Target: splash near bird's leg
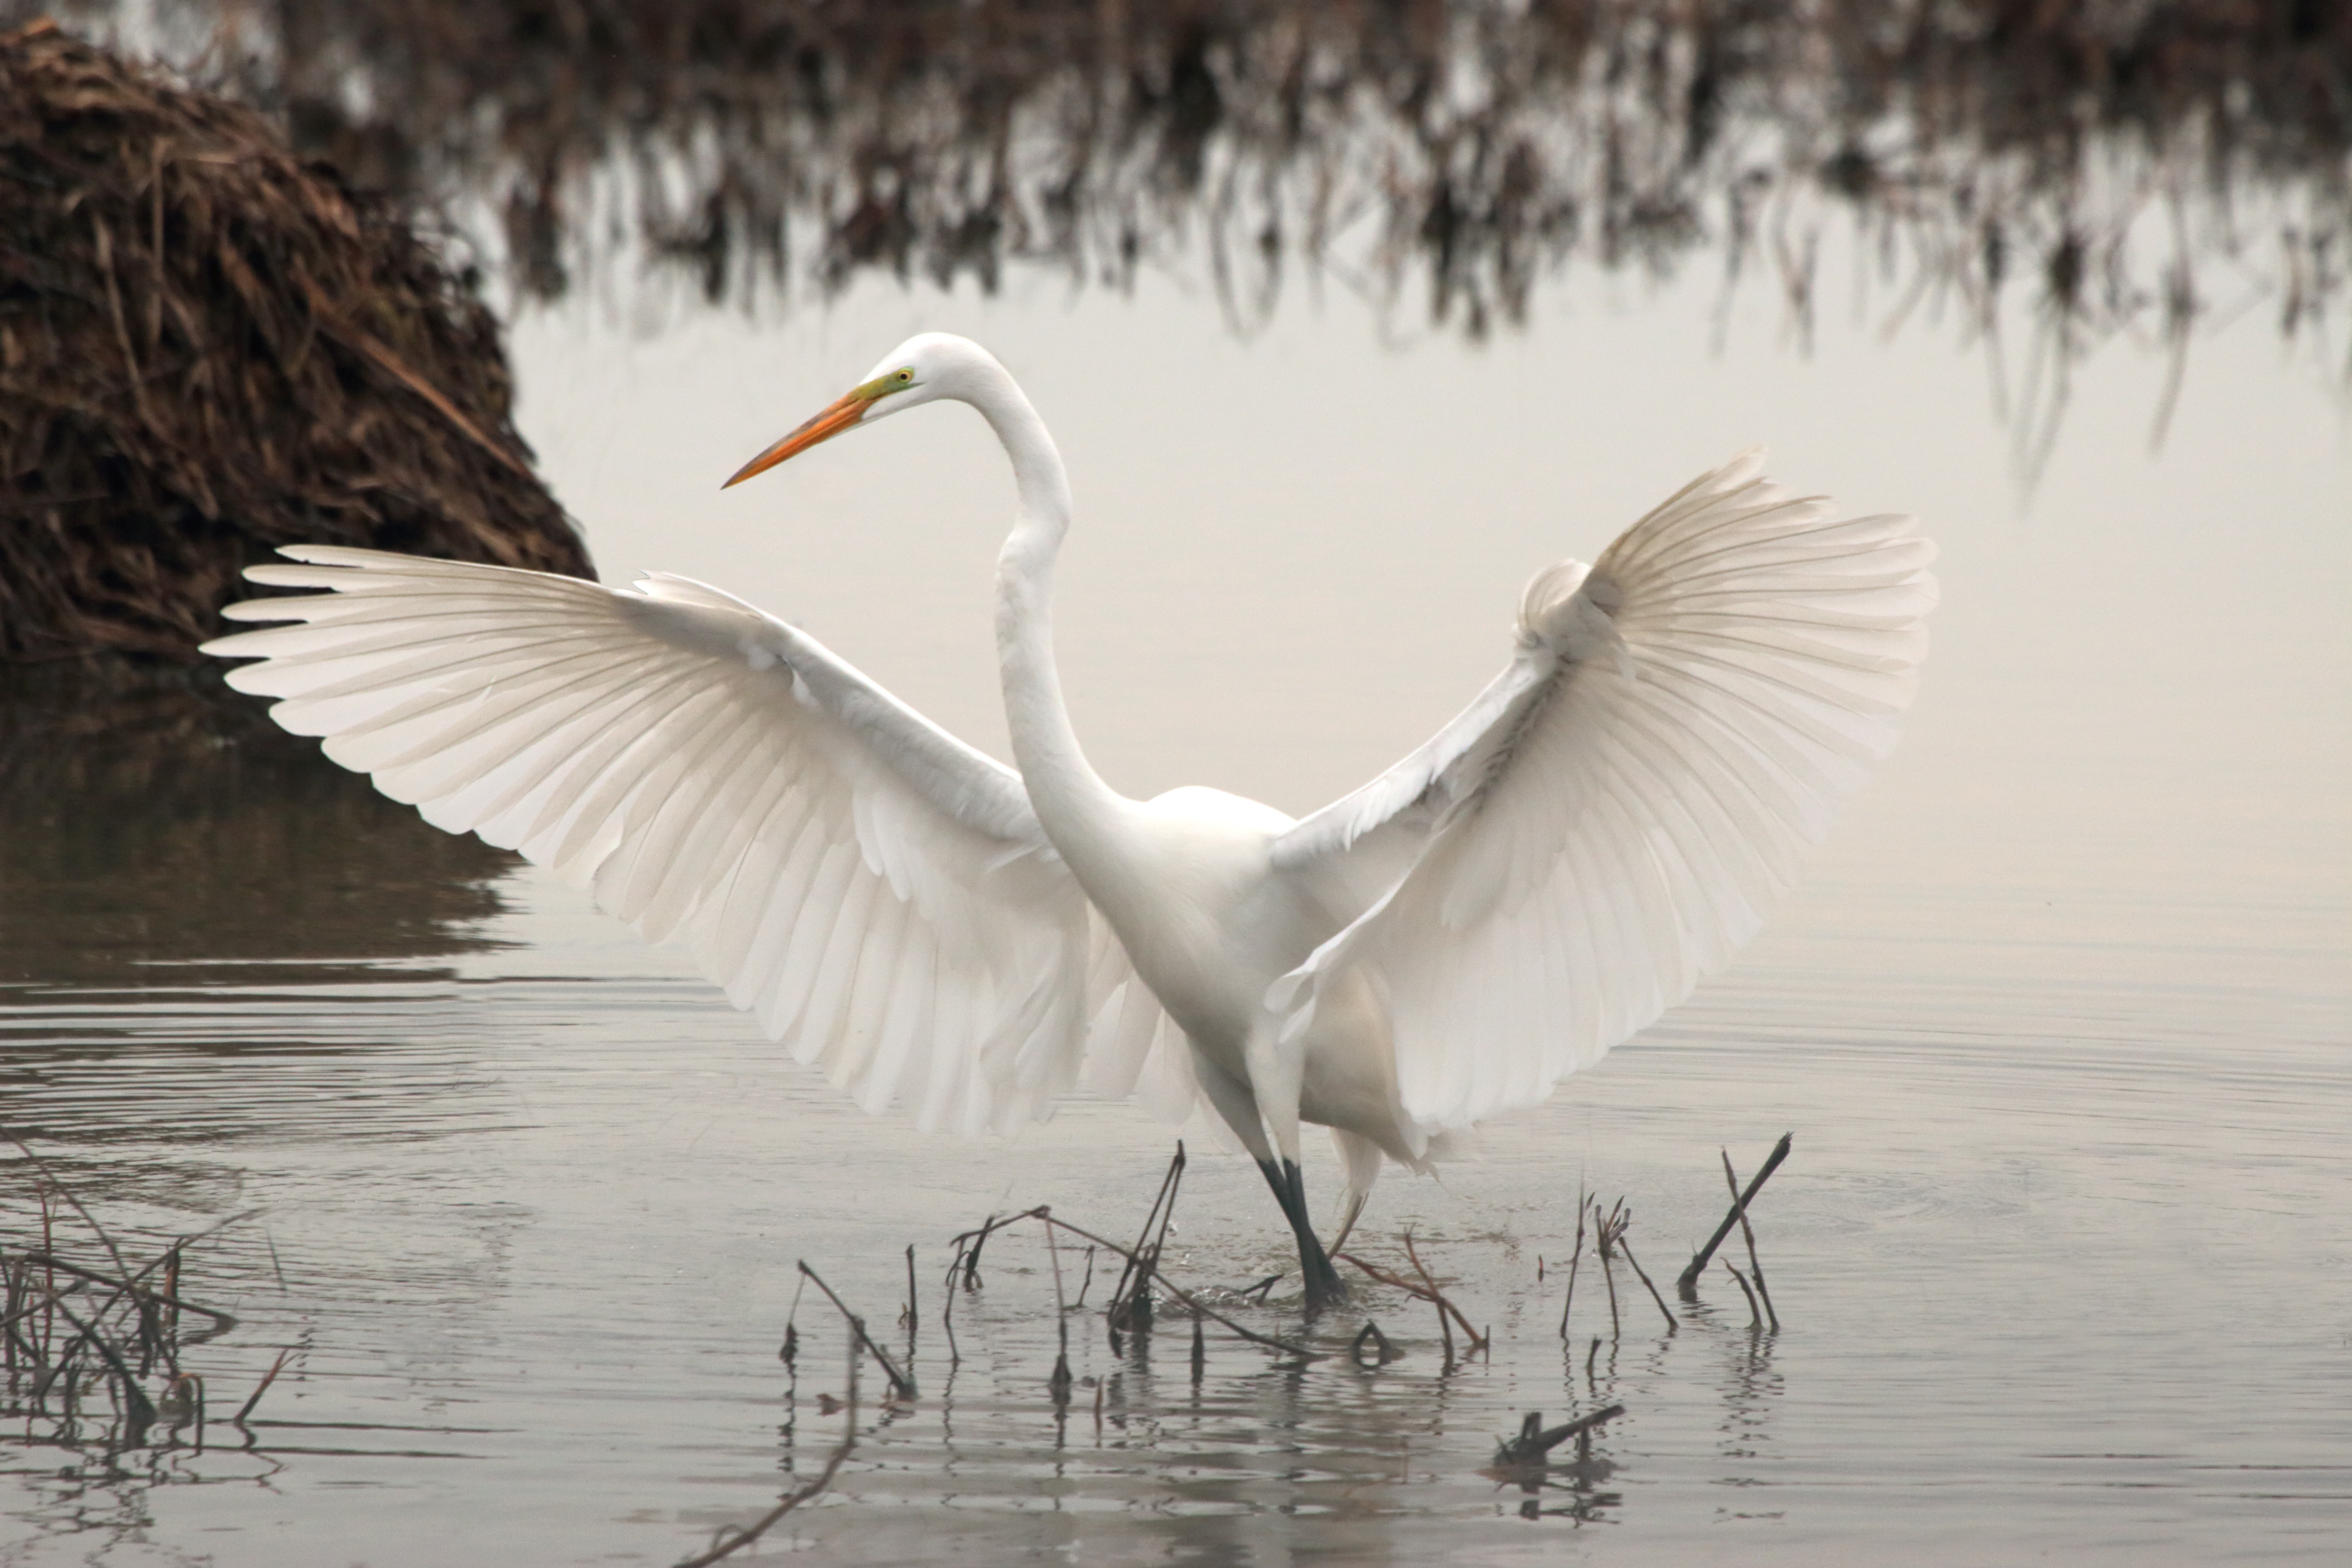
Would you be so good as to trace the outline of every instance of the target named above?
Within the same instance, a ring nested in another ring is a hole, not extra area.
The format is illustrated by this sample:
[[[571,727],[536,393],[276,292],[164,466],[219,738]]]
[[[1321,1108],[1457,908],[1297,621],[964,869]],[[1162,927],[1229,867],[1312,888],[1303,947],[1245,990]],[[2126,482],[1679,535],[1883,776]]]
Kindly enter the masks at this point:
[[[1349,1295],[1314,1230],[1304,1193],[1303,1173],[1295,1160],[1260,1158],[1257,1164],[1293,1229],[1299,1250],[1307,1308],[1310,1314],[1346,1302]]]

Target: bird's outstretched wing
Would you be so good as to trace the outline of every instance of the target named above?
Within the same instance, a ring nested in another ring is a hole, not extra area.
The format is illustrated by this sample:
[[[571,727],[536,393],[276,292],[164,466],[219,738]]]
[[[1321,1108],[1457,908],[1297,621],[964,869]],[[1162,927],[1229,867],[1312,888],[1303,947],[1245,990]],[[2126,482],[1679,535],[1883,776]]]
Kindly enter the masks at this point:
[[[261,660],[229,674],[236,689],[279,699],[272,716],[289,731],[325,737],[326,753],[447,831],[471,831],[553,870],[651,940],[681,939],[734,1003],[871,1110],[903,1103],[925,1124],[1005,1130],[1045,1114],[1082,1069],[1094,1086],[1124,1093],[1154,1055],[1173,1095],[1189,1086],[1181,1042],[1040,829],[1018,775],[933,725],[801,632],[702,584],[658,574],[625,592],[578,579],[338,547],[303,546],[247,575],[267,584],[332,591],[231,605],[229,619],[299,623],[220,637],[205,652]]]
[[[1567,562],[1538,575],[1526,592],[1513,663],[1432,742],[1370,784],[1299,822],[1275,843],[1276,868],[1302,880],[1346,925],[1268,994],[1294,1031],[1341,973],[1361,972],[1386,1003],[1404,1107],[1426,1134],[1539,1100],[1562,1079],[1658,1016],[1757,929],[1765,908],[1795,878],[1799,858],[1893,745],[1926,644],[1923,618],[1935,601],[1931,545],[1908,516],[1836,520],[1826,500],[1797,497],[1760,478],[1761,452],[1749,452],[1696,480],[1613,542],[1591,568]]]

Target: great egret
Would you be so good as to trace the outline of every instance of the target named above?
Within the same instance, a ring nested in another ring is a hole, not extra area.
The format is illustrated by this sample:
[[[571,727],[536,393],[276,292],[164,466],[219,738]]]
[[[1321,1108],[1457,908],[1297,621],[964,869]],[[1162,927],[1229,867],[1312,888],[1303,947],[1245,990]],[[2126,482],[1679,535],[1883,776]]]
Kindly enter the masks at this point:
[[[1530,1103],[1663,1012],[1741,942],[1894,737],[1924,649],[1933,549],[1907,516],[1844,520],[1763,479],[1756,452],[1703,476],[1626,531],[1591,566],[1568,561],[1539,573],[1524,594],[1511,662],[1436,738],[1362,788],[1302,820],[1208,787],[1125,799],[1087,763],[1061,699],[1049,626],[1050,574],[1072,514],[1065,470],[1045,425],[1001,363],[966,339],[923,333],[727,481],[733,485],[838,434],[938,399],[967,402],[990,423],[1013,465],[1019,508],[997,570],[997,636],[1016,773],[935,727],[800,630],[696,581],[649,574],[634,588],[348,548],[300,545],[247,574],[263,584],[331,591],[232,605],[230,619],[299,623],[215,639],[208,652],[262,660],[229,675],[237,689],[278,698],[274,718],[448,831],[472,830],[580,884],[649,940],[682,939],[732,1000],[872,1112],[900,1102],[925,1126],[1012,1130],[1078,1084],[1121,1095],[1144,1083],[1172,1111],[1204,1099],[1254,1155],[1297,1237],[1310,1310],[1345,1294],[1311,1224],[1298,1166],[1301,1121],[1330,1127],[1346,1169],[1345,1231],[1387,1159],[1423,1173],[1477,1121]]]

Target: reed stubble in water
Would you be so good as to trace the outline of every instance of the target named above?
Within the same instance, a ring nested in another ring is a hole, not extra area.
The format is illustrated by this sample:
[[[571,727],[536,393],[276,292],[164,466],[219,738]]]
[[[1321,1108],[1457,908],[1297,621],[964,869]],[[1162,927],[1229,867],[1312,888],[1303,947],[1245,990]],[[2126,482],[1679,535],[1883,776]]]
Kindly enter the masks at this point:
[[[130,1450],[205,1447],[208,1415],[205,1375],[183,1356],[237,1328],[234,1315],[189,1299],[182,1287],[188,1249],[216,1233],[254,1217],[256,1210],[235,1214],[196,1233],[175,1237],[135,1268],[114,1233],[39,1154],[13,1134],[0,1131],[20,1158],[16,1175],[30,1174],[31,1215],[10,1205],[0,1226],[0,1415],[23,1420],[26,1445],[76,1452],[110,1468]],[[294,1352],[286,1349],[230,1420],[251,1450],[257,1440],[247,1421]],[[58,1232],[65,1215],[96,1254],[84,1253]],[[105,1418],[91,1422],[90,1395],[95,1387],[110,1402]]]

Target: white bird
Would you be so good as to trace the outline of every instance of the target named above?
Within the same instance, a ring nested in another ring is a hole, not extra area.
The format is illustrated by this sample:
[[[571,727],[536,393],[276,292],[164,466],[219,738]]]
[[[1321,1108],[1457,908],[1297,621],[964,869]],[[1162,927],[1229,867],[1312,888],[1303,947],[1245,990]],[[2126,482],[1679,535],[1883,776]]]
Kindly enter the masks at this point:
[[[742,468],[730,486],[836,435],[931,401],[963,401],[987,419],[1013,465],[1019,508],[997,568],[997,638],[1015,772],[940,730],[802,631],[703,584],[656,573],[630,587],[341,547],[296,546],[247,575],[269,585],[330,591],[231,605],[230,619],[297,623],[215,639],[207,652],[261,660],[230,673],[234,687],[278,699],[272,716],[447,831],[473,831],[577,883],[650,941],[682,940],[732,1001],[873,1113],[901,1104],[925,1127],[1012,1131],[1073,1089],[1150,1095],[1178,1115],[1203,1098],[1255,1158],[1297,1237],[1309,1310],[1345,1295],[1310,1220],[1298,1166],[1301,1122],[1330,1127],[1347,1173],[1343,1235],[1387,1159],[1423,1173],[1477,1121],[1535,1102],[1679,1000],[1745,938],[1895,737],[1924,651],[1933,548],[1908,516],[1845,519],[1763,479],[1756,452],[1701,477],[1626,531],[1591,566],[1563,561],[1528,584],[1508,666],[1428,743],[1358,791],[1302,819],[1209,787],[1126,799],[1088,765],[1062,700],[1050,633],[1050,576],[1072,515],[1065,468],[1043,421],[1002,364],[966,339],[923,333],[897,348],[857,386]]]

